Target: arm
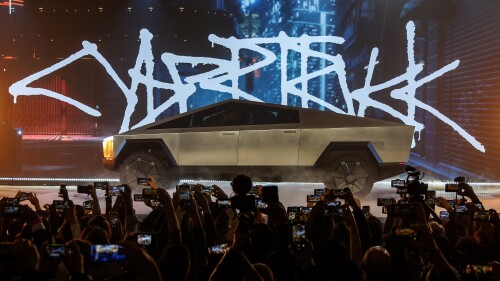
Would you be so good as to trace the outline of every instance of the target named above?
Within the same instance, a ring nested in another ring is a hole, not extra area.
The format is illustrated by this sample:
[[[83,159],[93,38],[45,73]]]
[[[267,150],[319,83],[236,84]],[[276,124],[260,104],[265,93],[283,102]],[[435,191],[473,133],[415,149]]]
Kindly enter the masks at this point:
[[[351,191],[346,187],[346,197],[345,199],[349,206],[353,208],[352,214],[354,217],[355,223],[358,229],[359,234],[359,238],[361,242],[362,250],[363,254],[370,246],[371,248],[372,237],[369,225],[367,220],[361,209],[355,200],[353,196]]]
[[[348,227],[350,232],[350,256],[352,261],[356,263],[357,266],[361,268],[362,258],[362,250],[360,237],[356,223],[352,214],[348,206],[344,206],[343,216]]]
[[[125,230],[125,235],[135,232],[139,231],[140,221],[135,212],[134,207],[133,209],[133,204],[130,187],[127,185],[122,185],[124,186],[124,190],[121,194],[122,200],[123,198],[123,203],[125,215],[125,225],[124,232]]]
[[[96,190],[94,186],[93,185],[90,189],[90,194],[92,198],[92,214],[93,218],[95,216],[101,215],[101,212],[100,203],[96,193]]]
[[[175,211],[172,199],[167,191],[163,189],[158,189],[158,193],[159,199],[162,204],[162,206],[165,210],[166,218],[171,242],[178,243],[182,242],[180,225],[177,217]]]

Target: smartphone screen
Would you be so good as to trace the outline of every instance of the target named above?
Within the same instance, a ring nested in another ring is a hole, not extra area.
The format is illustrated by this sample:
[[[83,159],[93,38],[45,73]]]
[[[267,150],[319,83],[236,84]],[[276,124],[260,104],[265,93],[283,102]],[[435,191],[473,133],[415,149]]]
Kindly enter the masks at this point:
[[[103,245],[91,245],[91,260],[94,262],[122,262],[126,260],[126,256],[123,252],[123,247],[119,245],[113,244],[107,244]]]
[[[188,185],[181,185],[178,187],[179,197],[179,203],[182,209],[183,208],[187,208],[189,207],[191,198],[190,197],[190,186]]]
[[[301,224],[296,224],[292,226],[292,238],[294,250],[299,251],[303,250],[305,247],[305,225]]]
[[[153,241],[153,237],[152,233],[138,233],[137,236],[137,244],[140,246],[148,246],[152,245]]]
[[[316,202],[320,201],[320,195],[307,195],[307,202]]]
[[[134,201],[136,201],[140,202],[144,201],[143,199],[143,195],[141,194],[135,194],[133,195],[134,197]]]
[[[45,247],[47,255],[50,259],[57,260],[61,260],[65,257],[66,251],[66,249],[64,245],[58,244],[47,244]]]
[[[217,200],[217,206],[220,207],[231,207],[231,201],[228,199],[224,200]]]
[[[218,255],[226,253],[230,248],[230,247],[227,243],[223,243],[223,244],[216,245],[208,248],[208,250],[209,254],[214,255]]]

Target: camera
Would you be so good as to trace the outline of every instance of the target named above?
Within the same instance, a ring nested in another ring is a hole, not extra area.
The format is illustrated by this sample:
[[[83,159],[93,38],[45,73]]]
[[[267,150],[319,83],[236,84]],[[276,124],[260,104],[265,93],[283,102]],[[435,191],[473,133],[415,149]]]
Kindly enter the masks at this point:
[[[377,206],[388,206],[392,204],[393,200],[392,198],[378,198],[377,201]]]
[[[456,192],[460,189],[459,188],[458,184],[454,183],[454,184],[447,183],[449,184],[445,184],[445,192]]]
[[[77,187],[77,193],[88,194],[90,194],[90,191],[92,187],[91,186],[79,185]]]
[[[472,275],[474,276],[474,280],[492,280],[490,278],[493,273],[493,266],[491,265],[483,265],[470,264],[466,265],[465,270],[466,275]]]
[[[59,261],[64,259],[66,255],[66,248],[64,245],[58,244],[48,244],[46,245],[45,246],[45,250],[47,255],[50,259]]]
[[[143,196],[142,194],[133,194],[133,200],[137,202],[142,202],[144,201]]]
[[[126,256],[123,251],[123,247],[119,245],[113,244],[108,244],[102,245],[92,245],[91,250],[90,257],[93,262],[122,262],[126,260]]]
[[[393,204],[389,206],[388,210],[388,214],[395,217],[412,217],[416,216],[416,205],[412,203],[408,203],[410,204]]]
[[[222,243],[224,244],[215,245],[211,247],[208,248],[208,250],[209,254],[214,255],[220,255],[226,253],[228,250],[229,252],[230,246],[226,243]]]
[[[137,178],[137,185],[149,185],[149,184],[151,180],[150,178]]]

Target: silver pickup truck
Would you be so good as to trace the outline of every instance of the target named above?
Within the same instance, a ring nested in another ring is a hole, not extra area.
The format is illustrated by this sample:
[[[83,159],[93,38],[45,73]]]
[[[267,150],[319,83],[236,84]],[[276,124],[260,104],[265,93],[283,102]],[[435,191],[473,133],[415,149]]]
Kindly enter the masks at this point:
[[[154,176],[163,188],[172,188],[181,179],[229,180],[241,172],[250,176],[255,181],[283,182],[323,182],[326,187],[339,188],[349,187],[358,197],[369,193],[375,181],[404,173],[403,162],[408,161],[414,128],[403,124],[316,110],[240,100],[227,100],[172,117],[120,134],[106,138],[103,143],[104,165],[109,169],[119,172],[121,181],[134,186],[138,177]]]

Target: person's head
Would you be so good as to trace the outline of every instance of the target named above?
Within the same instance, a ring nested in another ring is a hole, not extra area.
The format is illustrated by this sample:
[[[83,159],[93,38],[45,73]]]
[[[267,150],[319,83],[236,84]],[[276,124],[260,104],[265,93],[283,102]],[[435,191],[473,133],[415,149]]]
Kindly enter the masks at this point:
[[[97,226],[104,230],[105,230],[106,234],[107,234],[108,238],[111,237],[112,232],[110,223],[107,220],[105,216],[99,215],[101,216],[96,216],[91,219],[88,223],[87,226]]]
[[[188,276],[190,269],[190,256],[189,249],[185,246],[181,244],[171,244],[163,251],[162,256],[158,264],[161,271],[162,276],[164,280],[172,280],[179,281],[186,280]]]
[[[250,177],[242,174],[240,174],[233,178],[231,184],[233,192],[237,195],[243,195],[247,193],[252,189],[253,183]]]
[[[255,269],[264,280],[265,281],[274,281],[274,278],[273,273],[270,267],[267,265],[263,263],[255,263],[257,264],[253,264],[253,266]]]
[[[365,254],[363,258],[362,265],[364,280],[384,280],[390,274],[391,270],[391,258],[389,252],[383,247],[379,246],[375,246],[368,249]]]
[[[105,244],[109,244],[109,238],[105,230],[98,226],[93,225],[89,225],[91,226],[87,226],[82,232],[81,235],[81,239],[89,242],[94,245]]]

